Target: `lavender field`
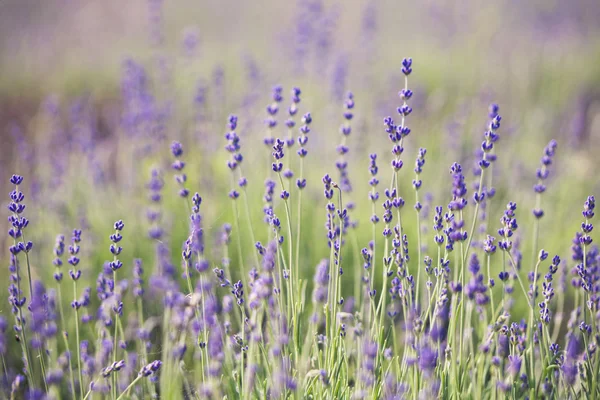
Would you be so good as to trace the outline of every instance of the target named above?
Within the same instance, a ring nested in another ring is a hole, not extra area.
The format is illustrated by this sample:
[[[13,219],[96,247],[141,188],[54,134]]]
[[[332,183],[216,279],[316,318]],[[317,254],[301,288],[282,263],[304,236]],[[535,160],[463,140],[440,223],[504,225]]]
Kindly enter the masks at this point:
[[[0,194],[4,195],[0,235],[0,279],[0,398],[5,399],[505,399],[600,399],[600,253],[594,203],[600,192],[600,4],[596,1],[486,1],[298,0],[294,2],[221,0],[46,1],[0,0]]]

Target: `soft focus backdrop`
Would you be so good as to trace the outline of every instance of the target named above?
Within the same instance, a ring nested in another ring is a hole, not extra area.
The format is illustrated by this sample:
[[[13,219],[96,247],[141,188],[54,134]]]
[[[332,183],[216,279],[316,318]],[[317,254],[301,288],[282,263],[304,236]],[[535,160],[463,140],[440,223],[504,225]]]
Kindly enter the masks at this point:
[[[53,222],[49,214],[36,227],[46,226],[49,243],[54,233],[81,223],[77,218],[90,220],[119,216],[119,207],[128,208],[158,154],[166,157],[166,148],[173,139],[186,141],[198,151],[193,162],[211,169],[210,175],[200,173],[194,189],[209,197],[216,187],[199,184],[201,174],[207,183],[218,184],[225,153],[213,157],[213,150],[222,148],[227,114],[239,113],[243,146],[251,148],[267,169],[270,151],[260,145],[271,86],[282,83],[287,94],[293,84],[303,88],[303,111],[313,111],[316,132],[310,145],[321,156],[314,156],[312,170],[316,177],[334,171],[333,149],[339,138],[342,100],[347,90],[353,90],[357,102],[355,132],[350,143],[350,173],[357,187],[366,190],[366,158],[369,151],[387,153],[386,134],[382,131],[382,117],[393,115],[402,83],[399,65],[403,56],[413,56],[417,71],[412,80],[415,93],[413,138],[407,145],[415,155],[416,147],[426,147],[439,166],[455,161],[470,163],[482,133],[486,107],[492,100],[500,105],[504,119],[499,181],[514,189],[512,200],[533,201],[529,192],[542,148],[551,137],[559,141],[560,155],[557,162],[563,178],[549,195],[580,202],[584,193],[598,191],[598,153],[600,147],[600,4],[595,1],[0,1],[0,187],[16,171],[27,176],[37,193],[36,202],[50,210],[65,202],[64,216]],[[429,171],[437,182],[428,190],[436,194],[446,178],[439,171]],[[555,211],[565,216],[576,211],[562,206]],[[224,222],[221,215],[208,216],[217,224]],[[255,187],[255,197],[260,199],[262,188]],[[366,198],[359,192],[353,200]]]

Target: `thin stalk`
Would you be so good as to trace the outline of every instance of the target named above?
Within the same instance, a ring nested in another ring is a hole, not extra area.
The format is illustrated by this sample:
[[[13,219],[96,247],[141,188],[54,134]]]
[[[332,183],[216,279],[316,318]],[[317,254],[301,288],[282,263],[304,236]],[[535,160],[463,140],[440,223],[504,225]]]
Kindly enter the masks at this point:
[[[29,295],[30,302],[33,301],[32,277],[31,270],[31,265],[29,257],[29,252],[25,250],[25,256],[27,268],[29,289],[30,290]],[[46,375],[45,371],[44,358],[40,348],[38,351],[38,356],[40,364],[42,374],[42,378],[46,392],[48,392],[48,388],[46,380]],[[28,243],[25,236],[24,230],[20,232],[24,243]],[[29,368],[33,368],[33,364],[29,364]],[[15,189],[18,191],[18,184]]]
[[[117,400],[121,400],[124,396],[126,396],[131,389],[137,384],[137,382],[143,378],[143,375],[138,375],[127,387],[119,396],[117,399]]]
[[[494,288],[490,287],[490,303],[492,315],[494,319],[496,314],[495,309],[495,305],[493,293],[493,289]],[[486,258],[487,270],[488,280],[489,280],[491,276],[491,272],[490,267],[491,261],[490,263],[491,255],[487,253]]]
[[[382,311],[381,310],[385,310],[386,306],[387,288],[387,268],[386,264],[385,259],[389,253],[389,237],[386,237],[384,248],[383,267],[382,271],[383,279],[383,285],[379,300],[378,305],[376,309],[376,314],[379,316]],[[389,224],[386,224],[386,228],[389,229]],[[374,324],[373,329],[377,326]]]
[[[533,244],[531,262],[532,266],[535,262],[538,250],[539,232],[540,223],[538,218],[534,216],[533,231]],[[540,209],[541,205],[541,194],[536,192],[535,209]],[[538,183],[541,183],[541,180],[538,180]]]
[[[361,274],[357,272],[361,270],[361,266],[358,258],[356,256],[354,266],[354,281],[355,281],[354,294],[356,304],[364,304],[364,299],[361,293]],[[356,232],[354,230],[351,232],[352,246],[352,253],[355,255],[361,254],[360,253]]]
[[[505,251],[503,252],[507,254],[512,265],[518,280],[520,286],[526,299],[528,298],[527,290],[526,290],[521,277],[520,276],[519,272],[517,269],[516,264],[512,256],[509,251]],[[530,310],[534,312],[533,308],[530,302],[528,301],[527,303],[530,309]]]
[[[506,285],[505,280],[502,280],[502,290],[503,288],[502,297],[502,303],[505,310],[507,305],[506,298]],[[506,251],[502,251],[502,265],[503,273],[506,274]]]
[[[288,237],[289,235],[288,244],[288,252],[290,275],[290,280],[295,284],[294,279],[297,279],[295,268],[293,264],[293,240],[291,218],[292,217],[291,213],[288,199],[285,199],[284,202],[286,214],[286,218],[288,227]],[[285,190],[285,185],[281,173],[278,173],[278,175],[282,189]],[[294,276],[291,276],[293,272]]]
[[[296,242],[296,256],[295,265],[298,272],[300,268],[300,256],[301,234],[302,208],[302,197],[303,189],[299,188],[298,191],[297,223]],[[300,159],[300,180],[304,179],[304,159],[302,156]]]
[[[245,185],[242,189],[244,197],[244,202],[246,210],[246,214],[252,242],[252,246],[256,245],[256,240],[250,211],[247,190]],[[260,265],[260,262],[257,251],[253,252],[255,256],[255,260],[257,267]],[[242,175],[241,165],[239,165],[238,168],[240,172],[240,175]]]
[[[69,346],[66,333],[67,331],[62,304],[62,295],[60,282],[57,283],[58,304],[59,312],[61,320],[61,325],[64,330],[61,336],[63,337],[65,348],[69,351]],[[71,357],[68,357],[69,371],[71,391],[75,397],[75,389],[73,371]]]
[[[138,316],[138,323],[140,328],[142,328],[144,324],[144,318],[142,297],[141,296],[137,298]],[[148,356],[146,346],[144,342],[140,339],[138,343],[140,347],[142,358],[142,364],[144,365],[148,364]],[[153,389],[153,385],[148,381],[148,388],[152,396],[156,395]]]
[[[250,336],[248,343],[248,368],[250,369],[249,373],[252,373],[252,369],[254,364],[254,355],[256,348],[256,344],[253,345],[252,341]],[[250,388],[250,379],[246,379],[245,383],[243,387],[243,393],[246,398],[250,398],[251,393],[253,388]],[[256,326],[257,311],[252,309],[250,319],[253,326]]]
[[[90,396],[92,392],[91,387],[86,393],[83,398],[83,400],[87,400],[89,396]],[[95,383],[101,378],[97,378],[93,380],[92,383]]]
[[[334,273],[336,278],[335,279],[335,288],[334,309],[333,315],[336,319],[337,317],[338,299],[340,295],[341,288],[339,287],[340,281],[340,275],[339,271],[341,268],[341,263],[342,259],[341,256],[343,236],[344,224],[343,217],[339,213],[340,226],[339,245],[339,249],[337,252],[337,257],[335,261],[335,269]],[[338,200],[339,203],[338,208],[340,213],[343,209],[342,196],[342,192],[340,188],[335,186],[338,190],[339,195]]]
[[[78,375],[80,391],[80,397],[83,398],[83,389],[84,385],[81,366],[80,344],[79,325],[79,315],[78,308],[76,305],[75,310],[75,315],[76,319],[75,323],[76,335],[76,348],[78,371]],[[73,291],[74,301],[77,301],[77,281],[73,279]]]
[[[467,244],[462,255],[463,261],[462,259],[463,264],[465,263],[472,243],[474,233],[478,215],[481,201],[476,203],[475,208],[474,214],[467,240]],[[484,174],[485,169],[482,168],[479,182],[478,195],[479,199],[481,197],[482,193]],[[484,153],[483,160],[486,160],[487,153]]]
[[[298,322],[296,305],[297,298],[295,298],[294,287],[298,288],[299,283],[298,280],[298,275],[297,266],[293,266],[293,239],[291,219],[292,217],[290,209],[289,199],[284,199],[285,210],[288,229],[288,251],[290,278],[289,276],[291,297],[292,316],[291,314],[292,322],[292,326],[297,340],[298,333],[297,326]],[[282,190],[285,190],[285,185],[280,171],[277,175],[278,175]],[[295,345],[295,355],[298,356],[298,341],[294,339]]]
[[[335,318],[333,318],[333,304],[335,300],[333,292],[333,277],[335,266],[334,247],[334,243],[330,241],[329,271],[327,303],[325,311],[326,321],[326,331],[329,330],[329,339],[333,341],[335,334]],[[331,358],[333,350],[332,351],[333,345],[328,345],[326,351],[327,352],[326,359],[326,370],[330,372],[331,366]],[[328,210],[328,218],[331,219],[330,224],[333,225],[333,217]],[[330,226],[329,230],[334,231],[334,227]]]
[[[189,296],[192,297],[195,293],[191,280],[190,265],[190,264],[189,260],[185,259],[184,262],[186,270],[185,272],[187,285],[188,286]],[[194,310],[196,318],[199,323],[200,320],[200,316],[199,311],[197,306],[194,306]],[[198,342],[200,340],[199,336],[198,338]],[[187,250],[189,251],[189,247]]]
[[[587,321],[588,307],[587,309],[588,299],[589,295],[587,289],[585,292],[584,290],[584,295],[582,307],[583,309],[583,314],[585,323],[587,323]],[[583,269],[585,270],[587,267],[587,247],[585,243],[584,242],[582,246],[583,258]],[[588,224],[588,220],[586,217],[585,221],[586,225]],[[594,319],[592,314],[592,319]]]
[[[534,272],[533,285],[531,291],[530,308],[530,320],[529,324],[530,328],[531,353],[531,368],[532,374],[531,378],[533,383],[535,380],[533,375],[535,372],[535,350],[534,338],[535,310],[535,296],[537,289],[537,281],[538,269],[540,264],[540,260],[538,260],[535,265]],[[537,389],[536,387],[535,392],[537,398]]]
[[[22,307],[17,307],[19,318],[17,325],[21,328],[20,333],[21,338],[20,342],[27,366],[26,370],[26,374],[29,382],[31,388],[35,383],[33,379],[33,366],[27,345],[27,340],[26,336],[25,327],[23,323],[25,320],[23,316]],[[17,258],[15,254],[14,260],[16,275],[17,292],[19,297],[21,294],[21,287],[20,283],[21,279],[20,274],[20,266]],[[15,246],[17,245],[16,239],[12,239]]]
[[[4,380],[7,385],[8,383],[7,379],[8,375],[8,371],[4,354],[3,354],[0,356],[2,360],[2,362],[4,377],[3,381]]]
[[[115,363],[117,359],[117,340],[118,318],[118,314],[115,313],[115,322],[113,342],[113,363]],[[111,374],[112,376],[113,387],[112,388],[113,400],[116,396],[117,387],[116,374]],[[113,270],[113,279],[115,288],[116,288],[117,282],[116,270]],[[114,258],[116,261],[116,254]],[[115,294],[113,292],[113,297]],[[79,344],[76,345],[79,346]]]
[[[245,382],[244,375],[245,377],[244,360],[244,356],[245,352],[242,348],[240,356],[240,388],[239,393],[242,393],[245,386]],[[241,339],[242,347],[244,346],[245,336],[245,319],[246,315],[242,305],[240,305],[241,315],[240,328],[241,326]]]
[[[417,262],[417,272],[416,287],[416,291],[415,300],[418,305],[420,299],[419,295],[421,283],[420,284],[422,264],[421,266],[422,251],[421,248],[422,248],[421,231],[420,210],[416,210],[417,230],[417,251],[418,255]],[[416,199],[416,203],[419,204],[419,200],[418,189],[415,193]]]
[[[371,288],[373,288],[375,284],[375,278],[377,261],[376,254],[376,224],[372,221],[372,240],[373,246],[371,260],[371,268],[369,280],[369,284],[371,285]],[[371,208],[372,210],[372,216],[376,216],[375,204],[375,200],[372,200]],[[373,324],[377,315],[373,314],[371,318],[371,324]],[[370,300],[374,308],[374,299],[369,295]],[[374,197],[375,187],[373,185],[371,191]]]
[[[600,358],[596,353],[595,357],[594,368],[594,372],[592,376],[592,387],[591,394],[592,398],[595,398],[597,393],[598,381],[598,376],[600,373]],[[596,331],[598,330],[593,330]]]
[[[465,277],[465,266],[467,257],[467,253],[465,250],[463,241],[460,242],[461,258],[461,265],[460,278],[461,284],[463,289],[460,292],[460,301],[463,306],[461,307],[460,324],[460,331],[464,333],[460,335],[459,350],[459,360],[462,366],[462,361],[464,340],[465,334],[464,336],[465,310],[464,304],[465,298],[464,299]],[[459,212],[461,222],[463,220],[463,211],[461,209]],[[462,227],[461,230],[462,233]]]
[[[33,291],[32,286],[31,269],[30,262],[29,258],[28,251],[24,251],[25,255],[27,268],[28,276],[28,281],[30,293],[29,294],[30,302],[33,298]],[[27,243],[24,232],[21,233],[23,240],[24,243]]]
[[[235,230],[237,231],[236,240],[238,255],[239,268],[242,276],[242,280],[246,279],[246,275],[245,264],[243,258],[243,254],[241,242],[241,236],[239,214],[236,199],[232,199],[232,209],[234,214],[235,226]]]
[[[207,325],[206,320],[206,312],[205,303],[204,290],[202,290],[200,294],[202,310],[204,343],[208,342],[208,332],[206,328]],[[206,369],[204,367],[208,368],[209,363],[207,350],[203,349],[201,359],[203,364],[202,373],[202,377],[201,377],[203,384],[205,380]],[[200,276],[200,284],[203,289],[204,286],[204,278],[202,274]]]

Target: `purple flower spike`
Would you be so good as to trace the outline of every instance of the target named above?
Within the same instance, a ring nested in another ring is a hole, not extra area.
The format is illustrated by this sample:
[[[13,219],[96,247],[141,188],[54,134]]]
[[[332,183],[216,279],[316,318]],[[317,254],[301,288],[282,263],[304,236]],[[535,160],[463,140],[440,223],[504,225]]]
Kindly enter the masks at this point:
[[[180,142],[174,141],[173,141],[171,145],[171,151],[174,157],[178,158],[182,156],[183,152],[183,148]]]
[[[412,70],[412,58],[404,58],[402,62],[402,73],[407,76],[411,74]]]
[[[557,146],[557,142],[552,139],[544,149],[544,153],[541,159],[541,167],[537,169],[536,174],[538,181],[534,186],[534,190],[537,194],[541,194],[546,191],[546,187],[543,182],[548,178],[549,174],[549,167],[552,163],[552,159],[554,156]],[[536,219],[542,218],[544,214],[543,210],[539,208],[534,208],[532,212]]]
[[[12,175],[10,179],[10,183],[17,186],[21,184],[22,184],[24,178],[22,176],[18,175]]]
[[[178,193],[180,197],[186,198],[189,194],[189,190],[185,188],[185,183],[187,180],[187,176],[182,172],[185,166],[185,163],[179,159],[183,153],[183,148],[180,142],[174,141],[171,145],[171,151],[173,155],[176,159],[174,163],[172,164],[172,168],[179,173],[174,175],[174,179],[178,184],[180,188]],[[158,189],[154,188],[153,191],[158,191]],[[155,182],[155,186],[159,183]]]
[[[423,345],[418,352],[418,366],[420,370],[424,372],[427,376],[431,376],[437,365],[438,359],[438,355],[436,350],[432,348],[428,345]]]

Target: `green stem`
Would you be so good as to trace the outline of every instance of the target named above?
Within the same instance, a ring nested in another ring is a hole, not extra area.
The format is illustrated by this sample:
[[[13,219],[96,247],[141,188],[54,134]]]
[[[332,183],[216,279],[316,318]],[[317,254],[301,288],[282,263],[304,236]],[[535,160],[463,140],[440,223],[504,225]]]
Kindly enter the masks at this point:
[[[29,257],[29,251],[25,251],[25,256],[27,268],[29,289],[30,291],[29,296],[30,302],[33,301],[32,275],[31,272],[31,265]],[[45,371],[44,358],[40,348],[38,351],[38,356],[41,368],[42,378],[46,392],[48,392],[48,386],[46,380],[46,375]],[[24,243],[28,243],[27,242],[24,231],[22,229],[21,234]],[[33,368],[33,364],[29,364],[29,368]],[[39,336],[40,335],[36,334],[37,339],[39,340]],[[18,192],[18,186],[16,186],[17,190]],[[34,374],[32,371],[32,378]]]
[[[422,264],[421,266],[422,250],[421,227],[420,214],[420,210],[416,210],[417,230],[417,244],[418,248],[417,249],[418,252],[417,267],[416,292],[415,301],[418,305],[420,303],[420,299],[419,295],[420,289],[421,283],[420,285],[421,274]],[[419,200],[418,189],[415,193],[416,199],[416,203],[419,204]],[[418,180],[418,174],[417,177]]]
[[[232,199],[232,207],[234,214],[235,224],[235,228],[237,232],[236,242],[237,246],[239,267],[242,276],[242,280],[245,280],[246,276],[245,264],[243,258],[243,254],[241,242],[241,236],[239,216],[236,199]]]
[[[246,212],[247,219],[250,232],[250,236],[252,241],[252,246],[256,245],[256,240],[250,211],[247,190],[245,185],[243,188],[244,201]],[[257,268],[260,264],[260,260],[258,256],[258,252],[254,251],[255,260]],[[242,174],[241,164],[239,165],[238,168],[240,172],[240,177]]]
[[[33,365],[31,361],[32,359],[27,346],[27,340],[26,336],[25,327],[22,322],[25,321],[23,316],[22,307],[17,307],[18,311],[19,318],[17,322],[17,326],[21,327],[20,334],[21,338],[20,342],[27,366],[26,370],[27,378],[31,389],[35,383],[33,379]],[[14,260],[16,275],[17,292],[19,297],[21,294],[21,287],[20,283],[21,279],[20,272],[20,266],[17,258],[15,254]],[[16,239],[13,239],[14,246],[18,246],[17,245]]]
[[[296,302],[299,298],[295,297],[300,293],[295,293],[293,289],[299,290],[298,274],[297,265],[293,266],[293,239],[291,217],[292,219],[290,208],[289,199],[284,199],[285,208],[288,233],[287,243],[288,242],[289,275],[291,298],[291,321],[295,339],[299,339],[297,308]],[[299,348],[299,340],[294,340],[295,355],[297,359]],[[281,185],[282,191],[285,190],[285,185],[281,174],[279,171],[278,176]]]
[[[490,303],[492,315],[494,319],[496,314],[495,309],[495,305],[493,293],[493,287],[489,287],[490,295]],[[491,255],[489,254],[486,255],[487,263],[487,268],[488,282],[491,278],[491,274],[490,267],[491,261],[490,263]]]
[[[285,199],[284,202],[286,214],[286,219],[288,227],[288,253],[290,276],[290,280],[292,283],[292,290],[296,283],[294,279],[298,279],[296,270],[293,264],[293,240],[291,218],[291,213],[289,203],[289,199]],[[285,185],[281,173],[277,173],[279,178],[282,190],[285,190]]]
[[[76,319],[75,323],[76,335],[76,352],[77,356],[78,374],[80,391],[80,395],[83,399],[83,390],[84,384],[82,374],[81,362],[80,347],[79,323],[79,315],[78,308],[76,305],[75,310],[75,315]],[[73,291],[74,301],[77,301],[77,281],[73,279]]]
[[[481,201],[476,203],[475,208],[474,214],[472,222],[468,236],[466,248],[462,255],[462,264],[466,263],[466,259],[468,255],[472,242],[480,206]],[[483,184],[484,174],[485,169],[482,169],[481,172],[479,183],[478,193],[478,197],[481,198],[483,188]],[[483,160],[486,160],[487,154],[488,153],[484,153]]]
[[[62,336],[64,341],[64,343],[66,350],[69,350],[69,346],[66,333],[67,329],[65,322],[63,309],[62,304],[62,295],[60,282],[57,283],[58,304],[59,312],[61,320],[61,325],[63,328]],[[69,371],[71,390],[72,394],[75,396],[75,391],[74,378],[71,357],[68,357]]]
[[[115,324],[114,328],[113,347],[113,363],[115,363],[117,359],[117,347],[118,349],[117,337],[118,321],[119,317],[117,313],[115,313]],[[115,400],[117,392],[117,387],[116,374],[112,374],[112,395]],[[116,270],[113,270],[113,279],[115,290],[117,285],[117,281]],[[116,261],[116,254],[114,258]],[[115,294],[113,292],[113,297]],[[79,344],[76,345],[79,346]]]
[[[375,287],[375,281],[377,260],[376,255],[376,224],[372,221],[372,240],[373,246],[371,260],[371,269],[370,273],[369,282],[371,289]],[[376,215],[375,209],[376,201],[372,200],[371,208],[372,210],[372,216]],[[371,317],[371,324],[374,324],[376,316],[374,312]],[[370,301],[372,305],[372,308],[374,308],[374,299],[369,295]],[[374,198],[375,191],[375,187],[373,185],[371,192]]]
[[[140,329],[143,329],[144,322],[144,318],[142,296],[138,297],[137,296],[138,317],[138,321]],[[147,366],[148,362],[148,356],[146,346],[144,342],[141,339],[137,342],[140,347],[142,358],[142,364]],[[152,384],[148,380],[148,389],[151,394],[151,397],[155,395]]]
[[[298,196],[297,219],[296,245],[296,258],[295,265],[298,272],[300,269],[300,257],[301,235],[302,208],[302,197],[303,189],[299,187],[298,192]],[[300,160],[300,180],[302,180],[304,175],[304,161],[303,163],[304,158],[302,157]]]
[[[528,298],[527,290],[526,289],[521,278],[518,270],[517,269],[516,264],[512,256],[509,251],[503,251],[507,254],[512,265],[514,270],[520,286],[526,299]],[[531,302],[527,301],[528,307],[529,305],[530,310],[534,311]]]
[[[534,336],[535,326],[534,328],[535,320],[535,296],[537,289],[537,278],[540,261],[538,260],[535,265],[534,272],[533,285],[531,291],[530,308],[530,323],[529,321],[530,330],[531,362],[530,360],[531,370],[531,374],[530,381],[535,384],[535,351]],[[535,395],[537,398],[537,387],[535,390]],[[540,340],[541,343],[541,337]]]
[[[143,378],[143,376],[142,375],[138,375],[128,386],[119,396],[117,399],[118,400],[122,399],[137,383],[137,382]]]

